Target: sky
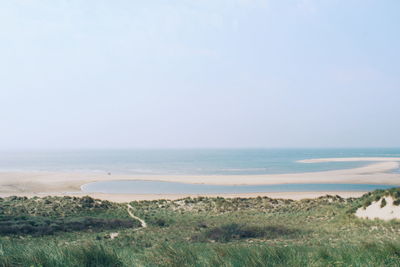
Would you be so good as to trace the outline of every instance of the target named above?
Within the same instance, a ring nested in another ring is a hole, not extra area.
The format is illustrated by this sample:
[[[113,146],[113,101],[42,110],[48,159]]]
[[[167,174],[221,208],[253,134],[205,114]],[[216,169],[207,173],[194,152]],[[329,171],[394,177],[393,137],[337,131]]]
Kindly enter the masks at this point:
[[[158,148],[323,147],[400,147],[400,0],[161,0],[143,1],[121,0],[8,0],[0,2],[0,149]]]

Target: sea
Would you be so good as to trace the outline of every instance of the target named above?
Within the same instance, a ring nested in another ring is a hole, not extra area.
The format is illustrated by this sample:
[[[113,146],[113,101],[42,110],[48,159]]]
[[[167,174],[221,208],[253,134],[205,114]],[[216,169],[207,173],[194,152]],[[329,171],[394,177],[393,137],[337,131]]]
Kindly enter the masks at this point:
[[[354,157],[400,157],[400,148],[361,148],[359,149],[170,149],[101,150],[36,151],[6,151],[0,152],[0,171],[30,171],[105,172],[115,174],[148,175],[239,175],[272,174],[311,172],[353,168],[367,165],[372,162],[343,162],[307,163],[298,163],[299,160],[319,158]]]
[[[152,149],[118,150],[80,150],[58,151],[26,151],[0,152],[0,171],[36,171],[67,172],[88,172],[113,174],[144,175],[244,175],[314,172],[361,167],[372,163],[370,162],[334,162],[312,163],[300,163],[299,160],[321,158],[362,157],[400,157],[400,148],[344,148],[342,149]],[[293,184],[263,185],[214,185],[188,184],[153,181],[105,181],[92,183],[82,186],[82,190],[88,192],[150,194],[163,194],[242,193],[277,192],[326,191],[368,191],[393,187],[389,185],[369,184]],[[393,171],[400,174],[400,168]]]

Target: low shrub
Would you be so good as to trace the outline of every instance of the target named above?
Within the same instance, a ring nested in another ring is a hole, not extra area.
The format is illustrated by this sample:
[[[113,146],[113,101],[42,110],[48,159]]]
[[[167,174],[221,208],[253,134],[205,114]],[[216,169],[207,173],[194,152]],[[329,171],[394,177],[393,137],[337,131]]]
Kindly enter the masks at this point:
[[[363,205],[363,208],[366,208],[372,204],[371,199],[370,201],[369,199],[365,201]]]
[[[138,227],[138,222],[128,219],[110,219],[87,217],[50,219],[46,217],[34,216],[21,216],[17,217],[7,216],[0,216],[0,234],[5,235],[48,235],[54,234],[55,232],[62,231],[64,232],[79,231],[90,229],[99,231],[109,229]]]
[[[380,206],[382,208],[386,206],[387,204],[386,199],[384,198],[382,198]]]
[[[262,238],[260,237],[271,239],[282,237],[292,236],[299,233],[299,230],[294,229],[290,229],[282,226],[266,226],[262,227],[256,226],[249,226],[242,224],[231,223],[217,227],[212,228],[207,230],[201,234],[192,237],[192,241],[203,241],[212,240],[220,242],[228,242],[234,240],[244,239],[249,238]]]

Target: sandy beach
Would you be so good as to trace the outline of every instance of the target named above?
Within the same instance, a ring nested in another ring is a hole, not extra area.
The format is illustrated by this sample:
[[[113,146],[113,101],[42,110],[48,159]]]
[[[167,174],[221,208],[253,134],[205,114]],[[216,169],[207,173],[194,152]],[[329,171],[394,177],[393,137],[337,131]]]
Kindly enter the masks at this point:
[[[259,175],[172,175],[117,175],[99,172],[0,172],[0,197],[13,195],[26,196],[65,195],[89,195],[99,198],[122,202],[131,200],[154,199],[175,199],[190,196],[198,196],[185,194],[161,195],[106,194],[96,193],[88,194],[81,191],[81,186],[88,183],[99,181],[133,180],[161,181],[200,184],[225,185],[266,185],[295,183],[300,184],[316,183],[367,184],[375,184],[400,185],[400,173],[390,173],[399,167],[400,158],[336,158],[332,159],[313,159],[301,161],[305,163],[337,161],[373,161],[368,166],[350,169],[318,172]],[[346,197],[362,195],[361,192],[281,192],[277,193],[226,194],[219,194],[219,196],[230,197],[243,197],[266,196],[294,199],[316,197],[326,194],[337,194]]]

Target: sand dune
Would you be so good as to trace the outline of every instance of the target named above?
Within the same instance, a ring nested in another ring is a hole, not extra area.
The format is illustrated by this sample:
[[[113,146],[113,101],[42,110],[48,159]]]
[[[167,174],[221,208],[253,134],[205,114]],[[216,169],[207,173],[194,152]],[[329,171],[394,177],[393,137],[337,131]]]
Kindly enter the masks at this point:
[[[384,197],[379,200],[374,202],[366,208],[362,207],[357,210],[355,215],[360,218],[371,219],[380,219],[385,220],[400,219],[400,206],[393,205],[394,199],[390,196],[386,197]],[[383,208],[381,204],[381,202],[382,204],[383,199],[385,199],[386,203]]]

